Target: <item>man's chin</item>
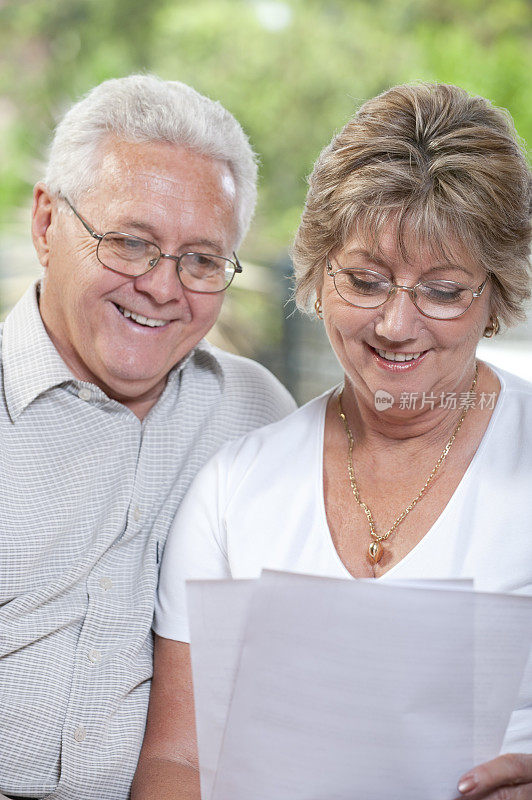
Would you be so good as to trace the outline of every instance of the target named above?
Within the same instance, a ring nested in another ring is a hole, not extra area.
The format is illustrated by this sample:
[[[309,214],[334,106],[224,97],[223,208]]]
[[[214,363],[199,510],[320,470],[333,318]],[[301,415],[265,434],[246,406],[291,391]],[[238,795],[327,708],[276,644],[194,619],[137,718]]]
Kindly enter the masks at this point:
[[[151,399],[155,402],[161,394],[166,384],[168,373],[154,375],[143,371],[127,370],[122,370],[110,373],[103,379],[96,379],[95,383],[112,399],[127,405],[129,401],[141,401]]]

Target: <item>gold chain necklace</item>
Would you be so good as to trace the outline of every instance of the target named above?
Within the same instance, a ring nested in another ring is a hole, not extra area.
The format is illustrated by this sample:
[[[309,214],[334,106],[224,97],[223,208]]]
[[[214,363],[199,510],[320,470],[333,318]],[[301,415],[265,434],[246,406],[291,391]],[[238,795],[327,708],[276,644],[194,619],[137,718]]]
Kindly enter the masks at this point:
[[[396,519],[390,529],[384,534],[378,536],[371,510],[361,498],[355,478],[352,456],[354,441],[353,436],[348,424],[342,405],[342,399],[344,388],[338,397],[338,412],[345,429],[348,441],[348,450],[347,465],[351,488],[356,502],[363,510],[367,518],[370,529],[370,534],[373,540],[368,548],[368,553],[373,563],[378,563],[382,557],[384,550],[382,542],[387,540],[416,505],[421,500],[447,456],[464,421],[470,406],[469,402],[464,404],[464,409],[452,434],[445,446],[435,465],[418,494]],[[469,397],[473,394],[477,383],[479,366],[475,365],[475,375],[469,391]]]

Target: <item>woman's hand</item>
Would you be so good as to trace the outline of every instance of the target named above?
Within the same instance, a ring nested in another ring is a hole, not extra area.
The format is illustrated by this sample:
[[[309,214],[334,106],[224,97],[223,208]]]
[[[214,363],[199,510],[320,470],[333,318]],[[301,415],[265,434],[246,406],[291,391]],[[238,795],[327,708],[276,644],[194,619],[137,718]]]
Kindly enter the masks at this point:
[[[532,755],[522,754],[506,754],[478,766],[463,775],[458,784],[459,796],[468,800],[532,800]]]

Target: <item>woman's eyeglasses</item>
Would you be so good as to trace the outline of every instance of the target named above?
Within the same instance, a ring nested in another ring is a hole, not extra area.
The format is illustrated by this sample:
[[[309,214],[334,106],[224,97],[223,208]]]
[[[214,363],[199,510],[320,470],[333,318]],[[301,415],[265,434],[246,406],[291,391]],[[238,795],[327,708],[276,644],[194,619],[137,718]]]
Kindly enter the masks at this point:
[[[377,308],[385,303],[398,291],[407,291],[417,309],[425,316],[433,319],[448,320],[459,317],[467,311],[475,299],[481,295],[486,285],[488,276],[476,290],[457,282],[446,280],[421,281],[411,287],[396,284],[380,273],[367,269],[341,268],[335,271],[327,258],[327,274],[333,279],[336,290],[343,300],[356,307],[370,309]]]

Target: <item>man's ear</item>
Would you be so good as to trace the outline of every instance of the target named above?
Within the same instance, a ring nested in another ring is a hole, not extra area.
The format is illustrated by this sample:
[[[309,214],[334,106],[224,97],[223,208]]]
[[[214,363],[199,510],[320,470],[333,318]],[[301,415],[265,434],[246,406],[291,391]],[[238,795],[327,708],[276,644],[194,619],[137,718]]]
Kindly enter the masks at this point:
[[[32,239],[40,262],[43,267],[47,267],[49,262],[49,258],[52,236],[52,222],[56,212],[56,204],[47,187],[42,181],[35,185],[33,192],[32,221]]]

